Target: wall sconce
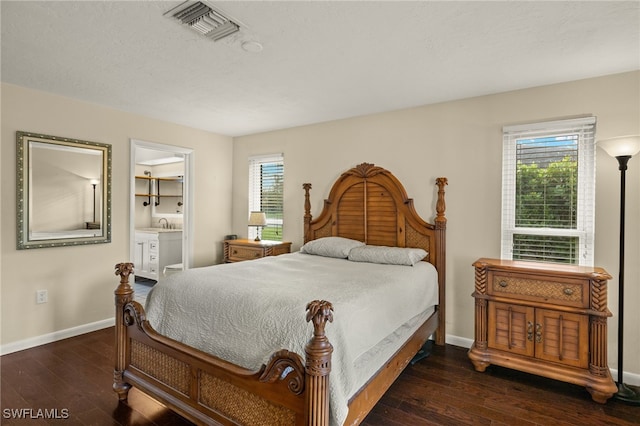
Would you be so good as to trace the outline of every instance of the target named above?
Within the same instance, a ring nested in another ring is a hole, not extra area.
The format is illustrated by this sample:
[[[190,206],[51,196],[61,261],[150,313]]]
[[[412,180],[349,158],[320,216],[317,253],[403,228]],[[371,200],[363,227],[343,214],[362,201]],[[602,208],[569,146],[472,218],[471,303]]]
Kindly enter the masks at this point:
[[[266,214],[264,212],[256,211],[252,211],[250,214],[248,226],[256,226],[257,235],[254,241],[261,241],[260,235],[260,231],[262,227],[266,226],[267,224]]]
[[[598,141],[597,144],[611,156],[616,158],[618,162],[621,177],[620,184],[620,219],[619,250],[619,277],[618,282],[619,286],[618,309],[618,383],[617,381],[618,392],[613,396],[618,400],[631,405],[640,405],[640,394],[624,384],[623,375],[623,339],[624,335],[623,331],[624,319],[624,260],[625,238],[625,175],[627,168],[627,163],[632,157],[640,152],[640,136],[626,136],[607,139]]]

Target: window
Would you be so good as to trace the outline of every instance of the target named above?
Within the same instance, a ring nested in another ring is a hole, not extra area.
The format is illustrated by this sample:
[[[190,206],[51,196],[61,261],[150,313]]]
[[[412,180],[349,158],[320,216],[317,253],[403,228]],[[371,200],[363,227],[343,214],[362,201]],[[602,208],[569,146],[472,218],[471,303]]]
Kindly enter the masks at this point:
[[[260,230],[250,225],[248,233],[249,238],[254,238],[259,234],[261,239],[268,240],[282,241],[283,215],[283,179],[284,163],[282,154],[274,154],[272,155],[249,157],[249,211],[247,215],[247,219],[251,211],[260,211],[266,213],[267,225]]]
[[[503,138],[502,258],[507,259],[593,265],[595,189],[595,117],[503,127]]]

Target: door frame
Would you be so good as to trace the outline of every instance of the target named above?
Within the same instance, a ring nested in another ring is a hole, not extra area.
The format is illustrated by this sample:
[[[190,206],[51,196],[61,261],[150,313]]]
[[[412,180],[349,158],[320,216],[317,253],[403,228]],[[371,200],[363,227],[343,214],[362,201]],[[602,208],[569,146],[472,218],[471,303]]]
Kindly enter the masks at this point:
[[[142,148],[165,152],[173,154],[181,154],[184,158],[184,162],[183,219],[182,246],[182,259],[183,269],[190,269],[193,265],[193,247],[194,185],[194,149],[140,140],[131,138],[130,141],[130,180],[129,225],[130,258],[134,255],[135,245],[135,182],[136,148]]]

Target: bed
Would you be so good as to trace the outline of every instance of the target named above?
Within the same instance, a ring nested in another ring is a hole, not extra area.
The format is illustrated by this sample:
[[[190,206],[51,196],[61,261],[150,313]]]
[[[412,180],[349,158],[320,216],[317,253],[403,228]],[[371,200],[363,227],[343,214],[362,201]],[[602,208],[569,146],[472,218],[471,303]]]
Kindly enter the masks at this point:
[[[445,234],[446,226],[444,192],[447,178],[436,178],[437,191],[436,214],[432,225],[419,217],[400,182],[386,169],[364,162],[342,174],[334,184],[319,216],[314,219],[310,211],[310,184],[304,184],[304,245],[300,252],[247,262],[194,269],[174,275],[150,294],[147,305],[149,312],[133,300],[133,290],[128,281],[133,269],[131,262],[115,265],[121,282],[116,290],[116,358],[113,388],[124,401],[131,386],[137,387],[196,424],[299,425],[359,424],[432,334],[436,344],[444,345],[445,267]],[[384,305],[393,306],[386,285],[399,286],[412,281],[408,276],[390,283],[402,271],[419,276],[432,274],[434,290],[407,287],[406,292],[421,295],[433,291],[436,302],[426,302],[402,309],[411,321],[396,318],[400,326],[387,319]],[[261,306],[251,308],[264,314],[259,326],[245,330],[236,327],[245,320],[230,319],[236,329],[221,331],[223,319],[230,315],[221,311],[226,303],[212,304],[215,299],[202,293],[210,290],[236,299],[232,306],[252,305],[243,289],[252,288]],[[404,253],[423,249],[424,259],[410,261],[414,266],[378,265],[368,260],[359,263],[356,254],[396,249]],[[313,250],[324,247],[328,242],[359,242],[346,258],[319,255]],[[219,324],[213,327],[193,312],[212,311]],[[316,278],[315,286],[295,291],[305,273]],[[183,317],[169,317],[169,304],[182,302]],[[369,345],[361,335],[378,333],[375,347]],[[370,287],[357,287],[355,276],[367,276]],[[231,356],[235,346],[236,354],[259,352],[248,360]],[[340,286],[349,288],[349,297],[331,291]],[[276,329],[284,327],[286,340],[276,337]],[[219,283],[202,285],[213,273]],[[266,308],[288,313],[282,318]],[[189,338],[190,334],[200,334],[200,343]],[[248,334],[249,345],[237,337]],[[271,293],[275,294],[273,301],[263,302]],[[345,329],[355,331],[352,335],[342,334]],[[375,278],[380,276],[379,295]],[[231,285],[223,294],[220,288]]]

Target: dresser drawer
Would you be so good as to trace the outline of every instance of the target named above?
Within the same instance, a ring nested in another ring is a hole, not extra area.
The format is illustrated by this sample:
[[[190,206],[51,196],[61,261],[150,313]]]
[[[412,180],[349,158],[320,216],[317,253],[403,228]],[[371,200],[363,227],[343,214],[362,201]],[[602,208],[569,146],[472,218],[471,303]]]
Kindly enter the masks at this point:
[[[588,280],[572,280],[570,279],[560,280],[556,278],[551,279],[544,276],[537,276],[532,274],[520,275],[516,273],[498,272],[492,272],[489,278],[487,293],[491,295],[522,300],[545,302],[571,306],[587,308],[589,305]]]
[[[257,259],[270,256],[275,256],[286,253],[290,253],[291,247],[291,242],[269,241],[258,241],[246,239],[237,239],[233,240],[224,240],[224,262],[236,262]]]
[[[282,254],[290,253],[291,249],[291,244],[290,242],[286,242],[276,246],[273,246],[270,255],[275,256]]]
[[[264,249],[260,247],[251,247],[236,245],[229,247],[229,261],[239,261],[256,259],[264,257],[265,253]]]

